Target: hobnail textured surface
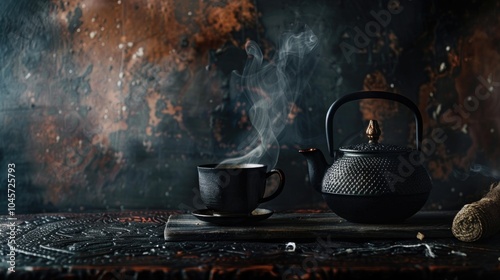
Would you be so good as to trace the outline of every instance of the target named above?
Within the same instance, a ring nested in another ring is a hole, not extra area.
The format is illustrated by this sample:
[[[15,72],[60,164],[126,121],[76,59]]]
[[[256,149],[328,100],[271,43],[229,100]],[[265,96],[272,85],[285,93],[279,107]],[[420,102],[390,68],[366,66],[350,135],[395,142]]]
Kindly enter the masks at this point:
[[[402,161],[403,158],[397,155],[390,156],[386,155],[382,156],[347,156],[345,155],[334,162],[334,163],[327,171],[323,179],[322,192],[329,194],[356,195],[377,196],[389,194],[396,195],[408,195],[429,192],[431,188],[431,183],[429,175],[422,165],[410,166],[415,170],[405,168],[397,170],[403,161],[409,162],[407,158]]]
[[[363,143],[361,144],[345,146],[344,146],[339,149],[341,151],[349,151],[364,152],[362,153],[369,152],[367,153],[374,152],[382,152],[386,153],[397,152],[407,152],[411,151],[411,149],[407,147],[395,145],[387,144],[375,143],[377,144],[367,143]]]

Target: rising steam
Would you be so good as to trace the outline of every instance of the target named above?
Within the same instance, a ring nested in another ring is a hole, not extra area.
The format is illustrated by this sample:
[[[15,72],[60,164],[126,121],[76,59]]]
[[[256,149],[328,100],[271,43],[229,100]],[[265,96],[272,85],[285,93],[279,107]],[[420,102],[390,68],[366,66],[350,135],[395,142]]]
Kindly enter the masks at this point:
[[[500,171],[490,167],[475,163],[474,163],[470,165],[469,169],[465,172],[457,170],[453,170],[453,173],[454,177],[460,180],[465,181],[471,176],[478,174],[480,174],[485,177],[491,178],[495,180],[500,180]]]
[[[305,26],[298,32],[287,32],[283,34],[279,42],[278,48],[273,58],[269,62],[265,62],[263,54],[256,42],[250,41],[245,45],[248,58],[242,76],[233,71],[231,79],[230,91],[243,90],[252,106],[249,112],[249,118],[256,133],[252,134],[245,142],[245,150],[251,150],[242,156],[225,160],[223,164],[259,163],[267,165],[268,169],[275,167],[279,156],[279,144],[278,137],[286,126],[291,107],[307,86],[316,61],[313,50],[318,46],[318,39],[309,27]]]

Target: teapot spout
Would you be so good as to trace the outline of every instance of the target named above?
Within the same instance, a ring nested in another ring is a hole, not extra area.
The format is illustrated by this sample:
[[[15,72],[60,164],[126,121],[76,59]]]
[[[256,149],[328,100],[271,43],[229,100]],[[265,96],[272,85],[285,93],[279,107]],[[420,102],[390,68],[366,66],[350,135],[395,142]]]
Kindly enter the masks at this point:
[[[322,191],[322,181],[328,167],[329,167],[323,154],[319,149],[314,148],[302,149],[298,151],[305,156],[308,166],[308,170],[309,180],[312,187],[317,191],[321,193]]]

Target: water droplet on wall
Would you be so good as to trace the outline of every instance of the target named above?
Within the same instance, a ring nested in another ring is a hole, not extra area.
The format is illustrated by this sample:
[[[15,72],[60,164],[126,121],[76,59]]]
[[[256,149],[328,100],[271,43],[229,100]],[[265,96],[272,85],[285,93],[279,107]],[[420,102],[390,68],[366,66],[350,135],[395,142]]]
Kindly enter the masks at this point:
[[[440,65],[439,70],[440,72],[444,72],[442,71],[446,70],[446,65],[443,61]]]

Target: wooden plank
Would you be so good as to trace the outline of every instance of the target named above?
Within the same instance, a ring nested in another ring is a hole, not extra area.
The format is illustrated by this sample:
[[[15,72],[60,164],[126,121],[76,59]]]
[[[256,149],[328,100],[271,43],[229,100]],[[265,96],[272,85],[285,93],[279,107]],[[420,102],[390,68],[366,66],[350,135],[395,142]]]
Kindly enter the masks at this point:
[[[349,239],[389,238],[406,239],[416,239],[419,232],[423,234],[424,238],[448,238],[453,237],[451,230],[452,221],[456,211],[423,211],[416,214],[405,222],[394,224],[361,224],[349,222],[332,213],[277,213],[265,220],[252,225],[230,226],[220,226],[202,221],[190,214],[175,214],[170,216],[165,226],[164,235],[166,241],[184,241],[223,240],[296,240],[324,238]]]

